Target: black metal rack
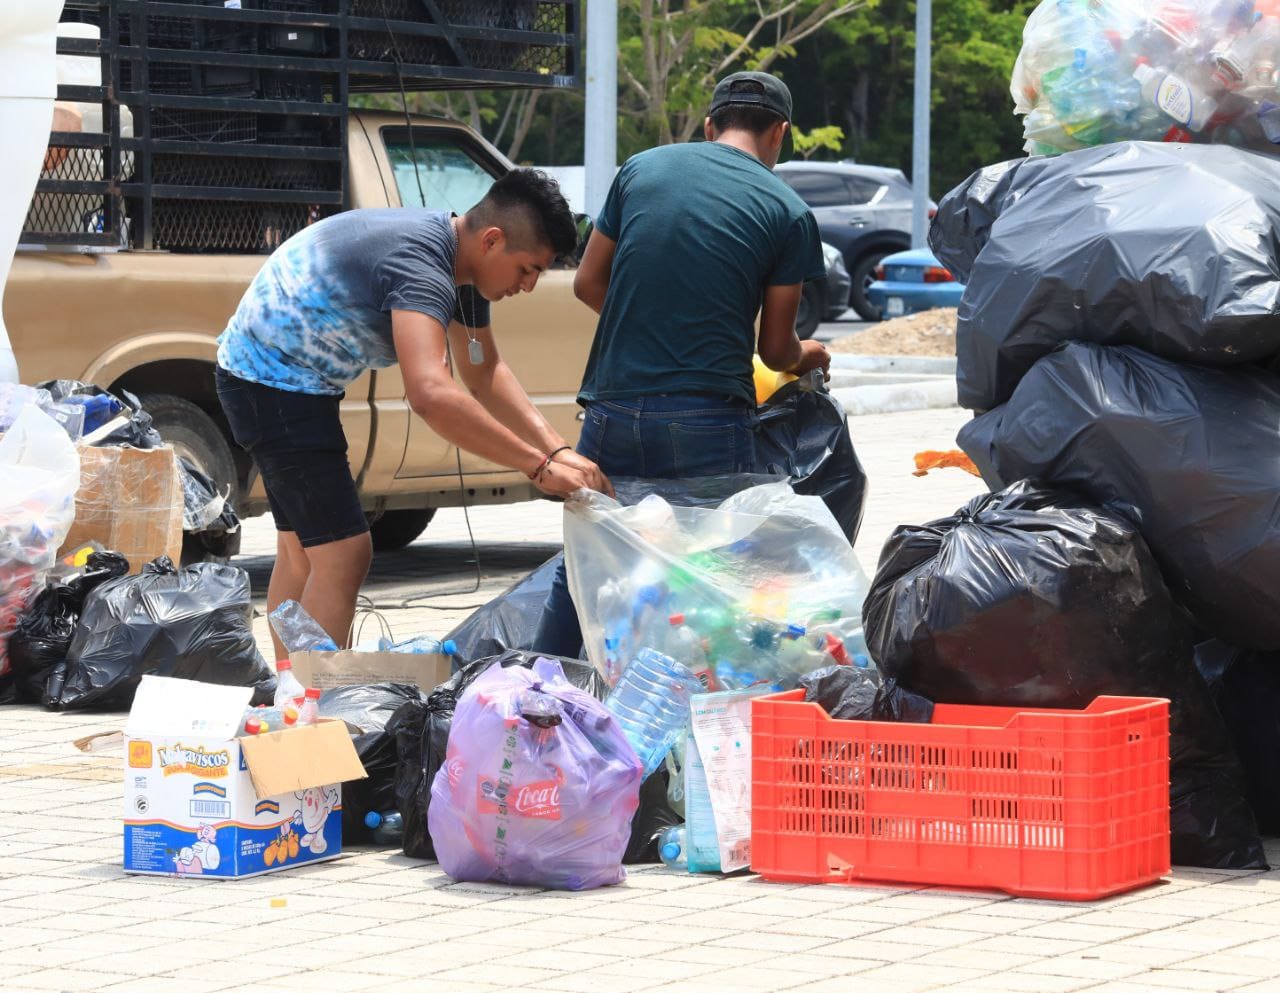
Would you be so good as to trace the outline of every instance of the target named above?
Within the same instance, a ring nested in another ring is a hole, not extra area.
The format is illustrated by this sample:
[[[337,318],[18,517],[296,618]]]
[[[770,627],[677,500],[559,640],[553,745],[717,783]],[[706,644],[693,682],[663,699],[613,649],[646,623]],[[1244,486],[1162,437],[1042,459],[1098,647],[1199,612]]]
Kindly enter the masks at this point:
[[[59,38],[58,53],[100,57],[103,86],[59,88],[59,100],[102,105],[102,133],[55,132],[22,239],[25,244],[228,252],[268,252],[306,223],[347,208],[347,103],[351,92],[577,86],[580,76],[579,0],[229,0],[114,0],[68,0],[63,19],[97,24],[101,40]],[[132,119],[132,134],[122,134],[122,116]]]

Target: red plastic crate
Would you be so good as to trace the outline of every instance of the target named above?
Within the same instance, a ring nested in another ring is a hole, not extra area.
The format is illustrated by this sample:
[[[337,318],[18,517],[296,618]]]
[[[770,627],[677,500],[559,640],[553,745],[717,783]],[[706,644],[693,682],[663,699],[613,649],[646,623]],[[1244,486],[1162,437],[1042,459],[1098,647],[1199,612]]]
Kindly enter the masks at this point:
[[[890,881],[999,889],[1016,895],[1073,900],[1095,899],[1153,882],[1170,870],[1168,700],[1151,698],[1099,697],[1085,710],[1046,710],[937,704],[931,725],[834,720],[797,690],[752,701],[752,870],[771,880],[800,882]]]

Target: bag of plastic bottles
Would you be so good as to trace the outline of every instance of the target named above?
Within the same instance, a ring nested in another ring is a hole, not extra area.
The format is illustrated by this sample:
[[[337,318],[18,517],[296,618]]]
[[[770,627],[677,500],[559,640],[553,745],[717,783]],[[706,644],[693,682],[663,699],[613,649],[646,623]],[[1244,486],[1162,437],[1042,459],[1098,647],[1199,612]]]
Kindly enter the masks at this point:
[[[248,575],[241,568],[202,562],[177,571],[170,559],[160,558],[144,566],[141,574],[107,581],[89,594],[63,665],[56,666],[48,681],[43,703],[52,709],[129,708],[142,675],[158,675],[224,685],[254,686],[253,703],[271,702],[277,680],[258,651],[251,627],[252,608]]]
[[[621,882],[625,877],[622,861],[637,806],[643,767],[611,714],[594,697],[569,683],[557,662],[539,658],[530,670],[493,664],[465,691],[458,705],[444,766],[434,775],[427,821],[440,866],[455,880],[489,881],[578,890]]]
[[[984,412],[1006,401],[1034,362],[1069,340],[1133,346],[1166,358],[1203,365],[1236,366],[1280,356],[1280,274],[1274,247],[1280,240],[1280,161],[1227,147],[1126,143],[1045,159],[999,164],[977,171],[943,199],[930,233],[930,244],[941,261],[966,282],[957,323],[957,386],[960,405]]]
[[[1037,362],[1007,405],[965,424],[957,439],[991,484],[1034,477],[1075,489],[1134,522],[1151,548],[1173,593],[1205,631],[1243,647],[1267,651],[1280,650],[1280,456],[1280,378],[1259,369],[1218,370],[1179,365],[1131,348],[1105,348],[1076,342]]]
[[[1129,139],[1212,142],[1269,151],[1280,138],[1280,120],[1277,116],[1276,70],[1280,57],[1280,5],[1274,0],[1107,0],[1087,3],[1043,0],[1028,19],[1010,83],[1016,112],[1024,116],[1025,147],[1029,154],[1050,154]]]
[[[775,482],[743,489],[713,508],[677,506],[654,494],[629,507],[599,493],[583,491],[566,504],[565,543],[569,585],[577,610],[588,656],[613,686],[626,665],[649,648],[689,668],[707,689],[736,689],[762,682],[790,687],[800,675],[830,662],[848,662],[866,651],[861,632],[861,604],[868,583],[840,526],[820,497],[797,495],[787,482]]]
[[[21,618],[9,642],[9,653],[19,699],[37,704],[43,699],[48,679],[55,667],[64,662],[87,597],[91,591],[109,580],[127,575],[130,563],[122,556],[110,551],[91,553],[83,569],[57,579],[37,593],[28,610]]]
[[[7,641],[48,570],[55,564],[57,551],[72,525],[75,511],[74,495],[79,485],[80,459],[66,432],[49,416],[32,403],[23,405],[0,441],[0,545],[0,677],[9,673]]]
[[[1102,694],[1169,698],[1170,702],[1171,857],[1175,864],[1224,868],[1261,868],[1266,862],[1252,813],[1243,796],[1243,774],[1225,729],[1192,662],[1191,622],[1176,606],[1142,537],[1130,522],[1068,491],[1056,491],[1024,480],[998,493],[979,496],[951,517],[920,526],[899,526],[886,544],[864,609],[868,641],[883,674],[935,702],[1042,708],[1082,708]]]

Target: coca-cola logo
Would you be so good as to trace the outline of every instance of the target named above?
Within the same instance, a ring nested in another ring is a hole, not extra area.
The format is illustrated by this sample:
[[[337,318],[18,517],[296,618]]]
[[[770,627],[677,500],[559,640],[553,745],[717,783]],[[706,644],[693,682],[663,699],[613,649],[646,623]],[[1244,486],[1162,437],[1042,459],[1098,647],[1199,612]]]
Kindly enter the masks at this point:
[[[462,777],[464,770],[464,766],[461,760],[455,757],[447,760],[444,766],[446,776],[448,782],[451,787],[457,787]]]
[[[517,815],[530,818],[559,820],[561,815],[560,804],[559,784],[552,780],[520,786],[516,788],[512,802],[512,808]]]

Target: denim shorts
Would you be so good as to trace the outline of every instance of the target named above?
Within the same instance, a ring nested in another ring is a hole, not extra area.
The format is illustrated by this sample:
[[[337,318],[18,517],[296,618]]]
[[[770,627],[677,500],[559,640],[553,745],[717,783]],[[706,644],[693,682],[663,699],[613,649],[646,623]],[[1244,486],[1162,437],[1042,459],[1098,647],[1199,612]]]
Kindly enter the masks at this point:
[[[261,474],[277,530],[295,532],[303,547],[315,546],[363,534],[369,530],[347,459],[347,443],[340,419],[340,397],[305,394],[286,391],[243,380],[219,367],[216,371],[216,390],[236,443],[248,453]]]

